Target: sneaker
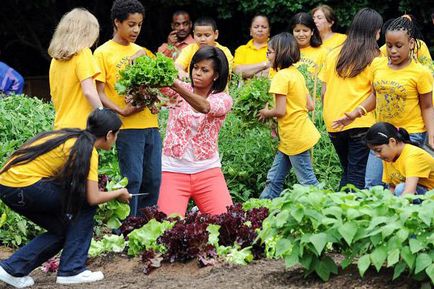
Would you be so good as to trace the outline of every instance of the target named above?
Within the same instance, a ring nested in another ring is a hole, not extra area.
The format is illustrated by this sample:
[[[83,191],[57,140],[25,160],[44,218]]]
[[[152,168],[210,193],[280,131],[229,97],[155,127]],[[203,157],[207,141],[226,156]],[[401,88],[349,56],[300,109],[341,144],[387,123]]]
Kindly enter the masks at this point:
[[[86,283],[98,281],[104,279],[104,277],[103,273],[99,271],[95,272],[89,271],[91,270],[87,270],[73,276],[58,276],[56,282],[56,283],[61,284],[73,284]]]
[[[6,272],[0,265],[0,280],[16,288],[23,288],[28,287],[34,285],[34,281],[32,277],[28,276],[20,277],[15,277]]]

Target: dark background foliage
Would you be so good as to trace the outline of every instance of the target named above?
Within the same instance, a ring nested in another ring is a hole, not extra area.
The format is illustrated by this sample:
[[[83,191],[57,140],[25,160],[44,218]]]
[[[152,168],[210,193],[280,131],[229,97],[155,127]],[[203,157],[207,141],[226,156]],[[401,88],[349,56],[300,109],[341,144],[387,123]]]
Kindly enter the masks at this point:
[[[430,10],[432,2],[428,0],[415,1],[409,0],[386,0],[382,1],[370,0],[339,1],[333,0],[320,1],[316,0],[231,0],[141,0],[146,9],[145,21],[140,38],[136,42],[154,51],[165,40],[170,28],[171,13],[180,8],[190,12],[193,20],[204,15],[215,17],[218,23],[220,34],[219,42],[228,47],[232,50],[249,39],[248,28],[252,16],[261,13],[269,16],[272,23],[272,34],[285,30],[290,17],[295,13],[301,11],[307,11],[321,3],[329,4],[336,10],[339,24],[338,30],[344,32],[357,10],[362,7],[372,7],[381,13],[385,19],[398,16],[405,12],[414,14],[419,20],[428,44],[432,44],[433,35]],[[110,8],[113,1],[107,0],[95,0],[91,1],[81,0],[3,0],[0,9],[0,59],[16,69],[26,77],[38,75],[48,75],[49,59],[46,51],[54,29],[63,14],[75,7],[84,7],[90,10],[99,20],[101,27],[99,45],[112,37],[112,27],[110,21]]]

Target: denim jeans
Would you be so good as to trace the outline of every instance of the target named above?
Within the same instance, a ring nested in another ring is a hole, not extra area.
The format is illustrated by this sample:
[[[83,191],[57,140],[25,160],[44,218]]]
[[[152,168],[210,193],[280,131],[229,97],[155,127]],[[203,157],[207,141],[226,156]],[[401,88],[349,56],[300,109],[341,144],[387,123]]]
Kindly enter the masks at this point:
[[[365,142],[365,138],[368,128],[353,128],[346,131],[329,133],[329,136],[334,147],[338,155],[343,171],[343,173],[340,182],[340,189],[346,185],[351,184],[360,189],[365,188],[365,174],[367,161],[369,153],[369,149]]]
[[[96,210],[96,206],[90,206],[86,203],[83,204],[78,214],[72,220],[65,215],[61,213],[61,197],[62,190],[60,186],[51,181],[46,180],[42,180],[32,185],[21,188],[13,188],[0,185],[0,197],[5,204],[18,213],[26,217],[48,231],[36,237],[27,244],[19,249],[11,256],[7,259],[0,262],[0,266],[7,272],[13,276],[18,277],[26,276],[36,268],[63,249],[60,260],[58,276],[72,276],[80,273],[86,270],[86,264],[89,248],[93,234],[94,218]]]
[[[274,161],[267,175],[266,185],[260,196],[262,198],[272,199],[277,197],[281,194],[287,176],[291,168],[293,166],[298,182],[303,185],[318,185],[318,181],[314,173],[312,165],[309,151],[306,151],[297,155],[287,155],[279,151],[277,151]]]
[[[130,129],[120,130],[116,143],[121,174],[128,179],[127,189],[132,194],[144,193],[146,195],[136,196],[130,201],[131,216],[136,216],[141,214],[139,209],[157,204],[161,180],[161,163],[162,143],[160,134],[158,128],[149,128],[145,129]]]
[[[370,188],[374,186],[380,185],[384,186],[382,180],[383,166],[381,158],[376,157],[374,152],[370,151],[367,164],[365,179],[365,184],[366,188]],[[426,137],[426,133],[414,133],[409,135],[411,141],[416,143],[422,147]]]

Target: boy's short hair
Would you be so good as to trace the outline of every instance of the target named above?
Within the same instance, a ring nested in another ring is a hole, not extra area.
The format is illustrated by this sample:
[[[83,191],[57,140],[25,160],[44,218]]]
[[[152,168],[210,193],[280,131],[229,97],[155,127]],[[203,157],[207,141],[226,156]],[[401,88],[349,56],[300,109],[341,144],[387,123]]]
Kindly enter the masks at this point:
[[[113,3],[111,10],[111,20],[113,24],[113,26],[116,19],[122,22],[128,18],[129,14],[139,13],[145,16],[145,11],[144,7],[139,0],[115,0]]]
[[[224,91],[227,85],[229,74],[229,65],[226,56],[222,50],[216,47],[209,46],[202,47],[194,54],[190,64],[190,69],[189,71],[190,79],[192,79],[192,73],[194,65],[199,62],[203,60],[208,60],[208,59],[212,60],[213,64],[214,71],[218,73],[218,78],[214,82],[212,86],[214,93],[218,93]],[[194,86],[193,81],[191,86]]]
[[[217,26],[216,22],[213,18],[209,17],[200,17],[195,21],[193,27],[193,31],[196,27],[197,26],[211,26],[214,32],[215,31],[217,30]]]

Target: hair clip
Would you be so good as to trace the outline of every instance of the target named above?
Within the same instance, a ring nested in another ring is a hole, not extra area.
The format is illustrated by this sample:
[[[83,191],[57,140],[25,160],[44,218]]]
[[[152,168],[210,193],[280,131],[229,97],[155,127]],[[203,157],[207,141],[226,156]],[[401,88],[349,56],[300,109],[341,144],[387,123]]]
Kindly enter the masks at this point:
[[[381,132],[378,132],[376,133],[386,138],[387,138],[389,137],[385,134]]]

